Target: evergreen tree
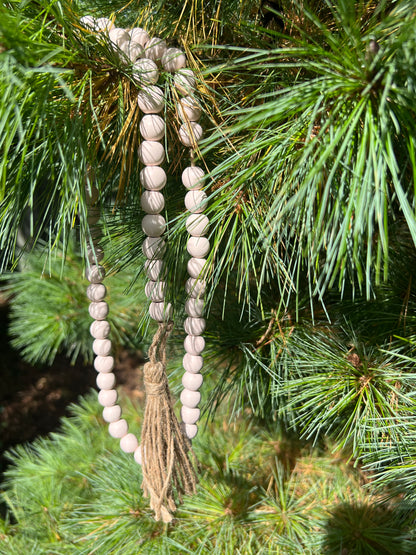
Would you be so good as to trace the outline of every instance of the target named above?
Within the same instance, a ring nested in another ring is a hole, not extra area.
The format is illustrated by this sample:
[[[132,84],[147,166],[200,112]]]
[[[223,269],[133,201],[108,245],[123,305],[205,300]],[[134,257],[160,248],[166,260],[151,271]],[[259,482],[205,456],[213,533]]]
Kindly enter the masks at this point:
[[[122,27],[142,26],[186,51],[189,65],[198,74],[198,92],[207,132],[197,155],[210,172],[207,186],[211,249],[206,274],[208,284],[204,406],[207,425],[194,442],[202,467],[198,494],[184,502],[175,525],[154,524],[141,499],[137,465],[108,439],[93,396],[83,400],[63,422],[62,431],[11,452],[3,496],[9,510],[0,527],[0,553],[363,553],[415,553],[415,539],[415,318],[416,292],[412,277],[415,268],[416,12],[413,0],[371,2],[340,0],[256,2],[68,1],[5,2],[0,9],[1,54],[0,109],[1,174],[0,244],[5,282],[11,294],[13,340],[29,360],[51,361],[58,350],[88,358],[87,309],[81,276],[89,235],[86,193],[93,178],[98,185],[104,235],[105,265],[113,273],[114,329],[121,329],[119,341],[126,343],[138,328],[146,344],[150,337],[141,280],[143,267],[138,148],[137,87],[131,69],[104,38],[81,23],[84,15],[111,17]],[[167,119],[170,123],[167,186],[169,298],[174,300],[176,330],[171,345],[170,378],[176,390],[179,383],[186,261],[180,173],[189,161],[180,158],[171,76],[162,74],[167,92]],[[142,415],[126,403],[133,426],[140,428]],[[139,315],[130,309],[131,299],[140,306]]]

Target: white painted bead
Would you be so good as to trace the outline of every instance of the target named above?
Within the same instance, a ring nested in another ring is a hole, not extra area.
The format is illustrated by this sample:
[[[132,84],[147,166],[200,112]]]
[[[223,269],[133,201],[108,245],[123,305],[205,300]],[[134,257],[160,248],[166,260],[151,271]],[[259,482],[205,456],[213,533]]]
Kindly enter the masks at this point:
[[[202,258],[198,258],[192,257],[194,258],[189,259],[187,265],[187,269],[189,276],[193,278],[197,278],[200,277],[204,269],[204,267],[206,263],[206,259]]]
[[[105,275],[105,270],[103,266],[94,264],[90,266],[89,266],[86,271],[86,279],[92,283],[96,284],[101,282],[104,279]]]
[[[203,236],[207,234],[209,230],[209,220],[207,216],[203,214],[190,214],[186,221],[186,228],[189,234],[195,237],[199,237]]]
[[[142,463],[142,454],[141,445],[138,445],[134,452],[134,459],[140,466]]]
[[[197,258],[201,258],[205,257],[208,253],[210,249],[210,244],[208,239],[204,237],[190,237],[187,242],[187,250],[189,254],[193,257]]]
[[[95,18],[91,16],[84,16],[80,18],[80,24],[84,27],[88,29],[94,29],[95,27]]]
[[[192,298],[188,298],[185,303],[185,310],[188,316],[195,318],[201,317],[203,315],[204,307],[204,303],[203,299]]]
[[[203,378],[202,374],[197,374],[186,372],[183,375],[182,380],[182,384],[184,388],[192,391],[198,391],[201,386],[203,382]]]
[[[137,82],[142,85],[155,85],[159,78],[159,72],[156,63],[151,60],[146,58],[142,58],[137,60],[133,65],[132,73],[133,79]]]
[[[145,286],[145,294],[147,298],[154,302],[163,302],[165,297],[166,282],[148,281]]]
[[[146,114],[153,113],[157,113],[161,112],[164,108],[164,97],[162,89],[154,85],[145,87],[138,93],[137,98],[137,102],[139,107],[142,112]]]
[[[144,48],[147,44],[150,38],[148,32],[144,30],[145,29],[139,27],[135,27],[130,30],[129,33],[131,41],[133,41],[139,44]]]
[[[144,211],[149,214],[157,214],[163,210],[165,203],[163,194],[157,191],[153,191],[145,190],[141,196],[141,206]]]
[[[191,147],[195,148],[198,143],[202,138],[203,134],[203,130],[200,124],[192,121],[182,124],[178,133],[180,140],[184,146]]]
[[[103,17],[95,19],[95,30],[100,31],[109,31],[114,28],[114,24],[110,19]]]
[[[144,48],[138,42],[132,41],[127,42],[129,43],[124,43],[119,47],[124,51],[125,51],[127,58],[133,63],[135,63],[138,59],[143,57],[144,55]]]
[[[142,246],[142,250],[145,257],[149,259],[162,259],[166,250],[166,244],[164,240],[160,237],[147,237],[144,241]]]
[[[205,341],[203,337],[199,336],[187,335],[184,341],[184,347],[186,352],[192,355],[196,355],[196,356],[200,355],[203,351],[205,347]],[[185,388],[187,386],[184,384]],[[187,388],[190,389],[192,388]]]
[[[167,321],[171,317],[172,313],[172,306],[170,303],[158,302],[151,302],[149,306],[149,313],[152,319],[159,322]]]
[[[181,403],[185,406],[191,408],[196,408],[199,403],[201,399],[201,395],[199,391],[194,391],[186,389],[184,389],[181,394],[180,397]]]
[[[184,68],[175,73],[174,78],[174,84],[177,89],[180,93],[184,95],[188,95],[195,89],[196,83],[195,77],[193,71],[187,68]]]
[[[99,355],[95,357],[94,362],[94,367],[97,372],[106,373],[108,373],[112,371],[114,367],[114,357],[112,356],[101,356]]]
[[[199,355],[192,355],[188,353],[186,353],[183,358],[183,366],[185,370],[192,373],[196,373],[200,372],[203,366],[203,357]]]
[[[120,419],[120,420],[110,423],[108,427],[109,434],[114,438],[121,438],[125,436],[128,432],[128,425],[126,420],[124,419]]]
[[[105,320],[101,321],[93,321],[90,327],[90,333],[93,338],[98,339],[103,339],[107,338],[110,333],[110,325],[108,321]]]
[[[99,283],[97,284],[90,284],[87,288],[87,296],[90,301],[96,302],[100,301],[104,299],[106,295],[106,288],[104,284]]]
[[[161,190],[165,187],[167,179],[166,174],[162,167],[156,166],[147,166],[141,170],[140,175],[140,181],[143,187],[148,190],[152,190],[157,191]]]
[[[120,439],[120,446],[122,451],[128,453],[134,453],[138,446],[138,441],[135,435],[131,433],[129,433]]]
[[[121,407],[118,405],[114,405],[110,407],[105,407],[102,412],[102,414],[104,421],[108,423],[115,422],[120,419],[122,411],[121,412]]]
[[[164,161],[165,155],[165,151],[163,146],[160,142],[154,141],[150,141],[144,140],[139,146],[138,152],[139,158],[142,163],[147,166],[158,166]]]
[[[149,39],[146,45],[145,53],[146,57],[156,62],[160,61],[162,57],[165,53],[167,49],[167,44],[163,39],[156,37]]]
[[[147,260],[145,263],[145,272],[147,278],[153,281],[158,281],[161,277],[164,270],[164,264],[163,260],[156,259],[154,260]]]
[[[104,356],[108,356],[110,353],[112,348],[112,344],[111,340],[107,339],[95,339],[92,346],[93,351],[95,355]]]
[[[145,140],[155,141],[159,141],[164,137],[165,133],[165,122],[161,116],[154,114],[146,114],[141,120],[139,126],[141,134]]]
[[[104,252],[102,248],[101,247],[97,247],[93,248],[89,245],[87,247],[87,252],[88,262],[91,264],[96,264],[102,261],[104,257]]]
[[[166,222],[164,217],[158,214],[149,214],[144,216],[141,223],[143,232],[148,236],[153,237],[160,237],[164,233],[166,226]]]
[[[187,317],[184,322],[184,329],[187,334],[196,336],[201,335],[204,333],[206,327],[206,323],[204,318],[195,318]]]
[[[130,36],[128,32],[121,28],[117,28],[115,27],[110,30],[109,31],[108,35],[110,40],[116,47],[120,47],[121,44],[127,42],[127,44],[130,40]]]
[[[97,387],[102,390],[106,390],[113,389],[116,383],[116,377],[114,373],[101,373],[101,372],[97,374],[96,381]]]
[[[191,166],[184,169],[182,176],[182,182],[185,187],[190,190],[193,189],[201,189],[204,185],[204,179],[205,173],[203,169],[199,167],[195,166]]]
[[[90,303],[89,308],[89,313],[92,318],[96,320],[105,320],[107,316],[109,311],[109,307],[107,303],[105,301],[101,301],[99,302],[94,302]]]
[[[186,407],[188,406],[182,406],[181,410],[181,414],[182,420],[185,424],[194,424],[199,420],[200,414],[200,409],[196,408]]]
[[[193,278],[189,278],[185,284],[185,290],[188,295],[193,298],[201,298],[205,293],[206,287],[206,283],[202,280]]]
[[[207,197],[206,193],[201,190],[190,190],[186,193],[184,201],[186,208],[192,213],[202,213],[206,207],[207,203],[206,201]]]
[[[185,435],[191,440],[196,437],[196,436],[198,432],[198,428],[196,424],[184,424],[185,431]]]
[[[195,99],[190,96],[186,96],[180,100],[177,104],[178,113],[180,118],[184,123],[189,121],[193,122],[197,122],[200,118],[202,113],[201,109]]]
[[[101,390],[98,394],[98,400],[100,404],[104,407],[109,407],[115,405],[117,401],[117,396],[118,398],[117,392],[114,388],[110,390]]]
[[[186,57],[184,53],[180,49],[176,48],[169,48],[163,55],[161,60],[163,67],[165,70],[173,73],[185,67],[186,65]]]

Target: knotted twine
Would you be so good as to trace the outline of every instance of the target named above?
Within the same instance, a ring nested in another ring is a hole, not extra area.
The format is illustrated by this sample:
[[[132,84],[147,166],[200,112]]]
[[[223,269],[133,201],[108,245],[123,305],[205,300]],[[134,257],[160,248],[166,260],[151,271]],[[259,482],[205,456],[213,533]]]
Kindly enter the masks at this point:
[[[146,396],[145,412],[141,436],[142,468],[143,479],[142,488],[145,496],[150,498],[150,507],[155,512],[155,521],[171,522],[173,518],[173,513],[176,509],[175,496],[182,503],[182,495],[195,493],[197,480],[194,466],[191,460],[192,453],[190,441],[182,430],[174,411],[166,371],[166,343],[173,326],[172,322],[159,324],[148,352],[149,360],[144,366],[144,381]]]

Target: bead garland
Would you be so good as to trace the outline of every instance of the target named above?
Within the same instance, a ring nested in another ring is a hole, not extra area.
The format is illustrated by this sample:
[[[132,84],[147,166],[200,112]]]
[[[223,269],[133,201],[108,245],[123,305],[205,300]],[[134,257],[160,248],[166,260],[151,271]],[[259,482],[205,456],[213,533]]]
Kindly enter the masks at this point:
[[[180,396],[182,431],[190,441],[196,436],[200,411],[198,407],[201,397],[199,390],[203,382],[202,376],[205,321],[203,317],[205,284],[202,277],[210,244],[206,237],[209,227],[209,220],[203,213],[207,197],[203,189],[205,172],[194,164],[194,149],[204,133],[198,121],[201,116],[201,110],[192,95],[195,88],[195,78],[193,72],[186,67],[186,55],[178,48],[168,48],[164,40],[150,37],[144,29],[134,28],[129,31],[115,27],[111,21],[104,18],[94,19],[88,16],[81,19],[81,23],[93,31],[106,32],[113,47],[133,63],[133,78],[141,87],[137,97],[138,106],[143,114],[139,126],[142,139],[138,152],[143,168],[140,173],[140,181],[144,190],[140,200],[142,209],[146,214],[140,223],[146,237],[141,248],[145,257],[145,272],[148,279],[144,291],[150,302],[149,315],[160,325],[170,320],[173,306],[165,300],[166,284],[164,280],[165,270],[163,258],[166,248],[164,237],[167,223],[161,213],[166,205],[162,192],[168,179],[162,165],[166,156],[162,141],[165,135],[165,122],[160,115],[165,106],[163,90],[157,86],[160,64],[165,71],[172,73],[178,99],[175,107],[182,122],[178,134],[181,143],[191,149],[191,165],[182,172],[182,182],[187,191],[185,198],[185,207],[189,214],[186,220],[186,228],[189,234],[187,249],[190,256],[187,266],[189,278],[184,286],[187,296],[185,307],[187,317],[184,322],[184,329],[187,335],[184,342],[183,373],[182,383],[184,388]],[[104,254],[99,244],[100,234],[98,223],[100,215],[97,205],[98,191],[94,187],[87,192],[88,216],[92,241],[88,248],[88,264],[86,276],[90,284],[87,289],[90,316],[94,319],[89,330],[93,338],[94,367],[98,374],[96,382],[99,389],[98,399],[103,408],[103,419],[107,422],[110,435],[120,440],[120,448],[127,453],[133,453],[137,463],[142,464],[142,449],[136,436],[128,431],[128,424],[122,417],[121,407],[117,403],[118,399],[111,341],[109,337],[110,325],[107,319],[109,308],[105,301],[106,287],[102,282],[105,276],[105,270],[101,264]],[[162,509],[161,519],[171,521],[171,515]]]

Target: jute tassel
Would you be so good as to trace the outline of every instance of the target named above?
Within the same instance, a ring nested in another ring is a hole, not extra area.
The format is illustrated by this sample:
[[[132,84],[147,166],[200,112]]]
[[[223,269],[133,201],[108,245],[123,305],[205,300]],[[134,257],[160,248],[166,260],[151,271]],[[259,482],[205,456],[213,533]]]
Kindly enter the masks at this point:
[[[145,496],[150,497],[150,506],[155,514],[155,520],[172,521],[176,506],[174,495],[181,503],[183,494],[190,494],[196,491],[196,474],[191,459],[192,454],[190,441],[183,432],[174,411],[166,373],[166,341],[174,325],[170,323],[160,323],[149,351],[149,360],[144,367],[144,380],[146,395],[146,405],[141,437],[142,467],[143,478],[142,487]]]

